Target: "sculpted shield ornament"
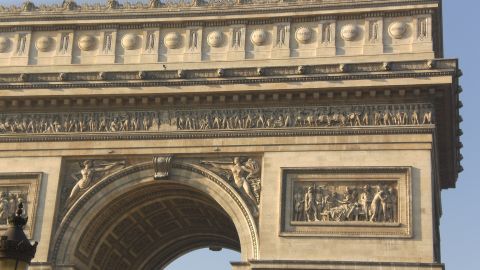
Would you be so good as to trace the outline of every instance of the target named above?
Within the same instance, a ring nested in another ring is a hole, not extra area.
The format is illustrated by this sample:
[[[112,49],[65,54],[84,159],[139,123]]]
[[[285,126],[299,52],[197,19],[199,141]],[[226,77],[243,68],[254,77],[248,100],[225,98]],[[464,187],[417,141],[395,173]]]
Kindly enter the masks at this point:
[[[295,37],[298,42],[302,44],[306,44],[307,43],[311,40],[312,36],[312,30],[309,28],[305,27],[301,27],[296,30]]]

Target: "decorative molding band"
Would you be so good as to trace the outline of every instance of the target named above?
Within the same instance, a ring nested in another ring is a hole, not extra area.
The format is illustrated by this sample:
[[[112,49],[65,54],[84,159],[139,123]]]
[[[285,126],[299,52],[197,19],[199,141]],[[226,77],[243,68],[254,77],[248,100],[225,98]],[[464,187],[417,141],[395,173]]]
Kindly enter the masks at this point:
[[[144,87],[167,86],[217,85],[271,83],[294,82],[329,81],[379,79],[408,78],[419,78],[445,76],[458,76],[459,72],[456,60],[434,60],[435,67],[430,66],[433,60],[424,61],[393,62],[388,64],[389,69],[385,71],[385,63],[368,63],[341,65],[324,65],[277,67],[267,67],[261,68],[261,74],[258,68],[221,69],[221,73],[218,69],[196,70],[163,71],[113,72],[102,72],[42,73],[0,74],[0,89],[74,88],[84,87],[91,88],[120,87]]]
[[[388,126],[366,127],[324,128],[302,128],[287,130],[288,129],[244,131],[246,130],[230,131],[219,131],[215,132],[207,131],[181,132],[151,133],[147,133],[105,134],[85,134],[63,135],[57,134],[43,135],[39,134],[17,135],[6,135],[0,136],[0,142],[4,143],[8,142],[12,143],[19,142],[56,142],[79,141],[113,141],[136,140],[161,140],[184,139],[199,139],[232,138],[279,137],[312,136],[333,136],[356,135],[379,135],[402,134],[432,134],[435,129],[435,125],[426,125],[410,126]]]
[[[437,4],[439,1],[431,0],[397,0],[393,1],[379,0],[330,0],[324,1],[312,0],[308,1],[300,0],[287,1],[275,0],[271,1],[259,0],[222,0],[218,1],[214,0],[168,1],[164,3],[159,0],[151,0],[146,5],[140,2],[136,4],[129,3],[121,4],[116,0],[112,0],[103,5],[99,4],[87,4],[79,5],[73,0],[67,0],[61,5],[42,5],[37,7],[35,4],[29,1],[24,2],[22,6],[9,6],[11,7],[0,6],[0,16],[4,16],[0,20],[12,20],[10,16],[19,14],[29,13],[33,16],[28,16],[16,17],[14,21],[23,21],[43,19],[53,20],[57,19],[56,16],[69,14],[68,18],[81,19],[104,17],[105,12],[109,14],[109,18],[114,18],[120,16],[123,18],[138,18],[156,16],[160,15],[164,17],[179,16],[204,15],[227,15],[240,12],[250,14],[265,13],[276,13],[284,11],[292,11],[297,12],[315,9],[341,9],[358,8],[418,5],[425,4]]]

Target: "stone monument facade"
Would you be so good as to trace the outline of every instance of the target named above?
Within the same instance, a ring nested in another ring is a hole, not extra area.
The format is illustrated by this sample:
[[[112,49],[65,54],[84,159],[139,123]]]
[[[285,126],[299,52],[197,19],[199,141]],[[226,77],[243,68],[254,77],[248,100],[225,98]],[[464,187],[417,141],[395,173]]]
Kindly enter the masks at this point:
[[[30,220],[25,229],[27,236],[40,242],[30,270],[161,269],[181,255],[200,247],[235,249],[241,253],[241,261],[231,263],[234,270],[275,269],[444,269],[440,254],[439,221],[441,214],[440,190],[454,187],[461,167],[459,78],[461,74],[456,59],[443,59],[441,0],[228,0],[158,1],[134,4],[110,0],[102,4],[78,4],[72,0],[66,0],[61,4],[47,6],[25,1],[22,6],[0,7],[0,232],[6,228],[5,218],[21,201]]]

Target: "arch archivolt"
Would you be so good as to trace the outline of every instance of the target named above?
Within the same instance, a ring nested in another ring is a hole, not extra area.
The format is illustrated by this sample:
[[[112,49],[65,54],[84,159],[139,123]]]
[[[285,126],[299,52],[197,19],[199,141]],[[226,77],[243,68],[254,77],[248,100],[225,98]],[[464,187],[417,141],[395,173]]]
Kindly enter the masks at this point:
[[[104,262],[101,258],[101,253],[112,248],[110,239],[116,239],[120,249],[123,242],[133,243],[136,239],[128,239],[129,235],[145,235],[144,239],[138,241],[153,242],[157,243],[149,247],[148,252],[142,251],[141,265],[117,265],[117,267],[127,267],[133,269],[151,269],[150,267],[170,262],[179,256],[194,249],[209,246],[218,246],[241,251],[241,260],[258,259],[258,237],[255,218],[248,203],[229,183],[215,173],[199,165],[179,160],[173,162],[169,178],[165,180],[153,180],[154,171],[152,162],[136,164],[110,174],[97,182],[74,202],[65,214],[55,235],[54,244],[50,251],[50,261],[57,265],[74,265],[82,269],[95,269]],[[133,247],[128,254],[141,253]],[[107,256],[122,258],[123,254],[111,254]],[[131,222],[138,225],[130,226]]]

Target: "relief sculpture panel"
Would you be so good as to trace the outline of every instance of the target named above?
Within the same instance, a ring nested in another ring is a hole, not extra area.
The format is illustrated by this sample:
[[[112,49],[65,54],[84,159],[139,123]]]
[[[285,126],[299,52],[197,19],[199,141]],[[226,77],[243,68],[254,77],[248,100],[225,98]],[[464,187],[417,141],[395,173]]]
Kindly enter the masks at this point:
[[[380,127],[429,125],[434,123],[433,105],[429,104],[389,104],[387,105],[363,105],[290,107],[211,109],[181,110],[104,112],[52,113],[0,113],[0,134],[40,134],[63,133],[99,133],[152,132],[194,130],[198,131],[211,130],[228,130],[314,128],[353,127],[376,126]]]
[[[385,222],[394,223],[398,221],[397,210],[398,203],[397,190],[397,184],[395,183],[372,181],[342,182],[340,183],[327,182],[299,183],[295,183],[294,206],[294,214],[291,221],[306,222],[375,222],[380,223]]]
[[[351,168],[334,167],[330,168],[283,169],[283,218],[282,222],[283,234],[291,235],[377,237],[411,237],[411,208],[410,167],[393,167]]]
[[[28,218],[28,220],[24,230],[27,236],[31,238],[33,234],[37,208],[37,204],[42,173],[22,173],[16,172],[14,173],[0,173],[0,234],[8,228],[8,218],[15,213],[19,204],[23,203],[23,215]]]

